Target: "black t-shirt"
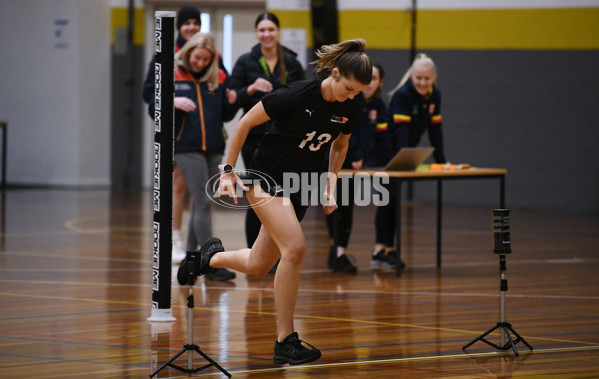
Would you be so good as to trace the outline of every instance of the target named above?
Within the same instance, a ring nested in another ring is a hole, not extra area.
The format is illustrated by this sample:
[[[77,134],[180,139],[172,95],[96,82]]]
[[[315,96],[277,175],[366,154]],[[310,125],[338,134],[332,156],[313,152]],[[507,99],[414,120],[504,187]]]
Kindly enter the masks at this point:
[[[360,107],[355,101],[349,99],[343,102],[328,102],[323,99],[321,92],[321,80],[307,80],[293,82],[263,97],[262,101],[265,111],[273,121],[268,131],[262,139],[259,146],[254,155],[251,168],[271,175],[275,180],[280,181],[284,172],[319,172],[322,167],[323,156],[332,142],[341,133],[350,134],[359,122],[360,118]]]

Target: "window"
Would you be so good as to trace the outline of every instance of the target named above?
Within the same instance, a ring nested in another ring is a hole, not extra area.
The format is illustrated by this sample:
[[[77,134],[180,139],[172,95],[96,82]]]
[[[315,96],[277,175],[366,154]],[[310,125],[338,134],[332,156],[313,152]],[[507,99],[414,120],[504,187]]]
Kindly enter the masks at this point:
[[[201,13],[201,28],[200,32],[206,33],[210,33],[211,28],[210,21],[210,14],[206,13]]]
[[[232,65],[232,58],[233,24],[233,16],[230,14],[226,14],[223,19],[223,47],[222,51],[223,63],[226,69],[231,73]]]

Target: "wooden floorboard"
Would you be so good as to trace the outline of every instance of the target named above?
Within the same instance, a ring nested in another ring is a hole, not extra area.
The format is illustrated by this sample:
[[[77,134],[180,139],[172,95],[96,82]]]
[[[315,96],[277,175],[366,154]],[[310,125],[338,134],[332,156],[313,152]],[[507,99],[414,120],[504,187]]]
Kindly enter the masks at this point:
[[[535,348],[531,353],[522,342],[517,344],[518,356],[478,341],[465,352],[461,348],[500,321],[499,261],[492,252],[491,207],[446,205],[444,209],[442,269],[435,268],[435,205],[416,202],[404,204],[403,258],[407,265],[402,275],[370,268],[370,253],[374,240],[374,208],[357,207],[350,249],[359,268],[356,275],[332,273],[325,267],[329,243],[322,210],[311,207],[303,223],[308,249],[301,278],[295,321],[300,336],[323,351],[320,361],[300,366],[277,366],[272,363],[273,344],[276,337],[272,277],[256,278],[239,273],[234,281],[223,283],[199,279],[194,287],[194,343],[237,378],[450,378],[531,377],[588,378],[599,376],[599,215],[512,209],[512,254],[507,257],[507,322]],[[150,191],[129,191],[9,188],[2,193],[0,219],[0,378],[145,378],[188,343],[188,289],[172,283],[172,310],[176,323],[149,323],[151,303],[152,213]],[[229,249],[244,247],[243,211],[214,208],[213,220],[215,233]],[[208,367],[191,377],[224,377],[215,367]],[[188,377],[183,373],[168,367],[155,377]],[[207,363],[194,353],[194,368]],[[175,362],[186,368],[187,352]],[[488,339],[500,344],[497,332]]]

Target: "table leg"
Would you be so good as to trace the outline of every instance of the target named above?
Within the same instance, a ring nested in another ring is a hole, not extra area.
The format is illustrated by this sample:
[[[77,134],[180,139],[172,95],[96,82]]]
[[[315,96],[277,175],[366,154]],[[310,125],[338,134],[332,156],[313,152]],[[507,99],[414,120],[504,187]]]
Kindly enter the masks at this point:
[[[505,176],[500,176],[500,207],[501,209],[505,209]]]
[[[401,262],[401,255],[402,235],[401,231],[402,227],[402,197],[401,190],[402,180],[396,178],[396,187],[397,185],[396,194],[396,221],[395,219],[396,227],[396,253],[397,257],[396,274],[397,277],[401,276],[401,265],[398,263]]]
[[[437,233],[436,256],[436,262],[437,268],[441,268],[441,262],[442,228],[442,180],[438,179],[437,182]]]
[[[3,133],[2,140],[2,170],[1,174],[2,180],[2,189],[6,188],[6,163],[7,153],[6,149],[7,145],[7,128],[6,123],[2,123],[2,135]]]

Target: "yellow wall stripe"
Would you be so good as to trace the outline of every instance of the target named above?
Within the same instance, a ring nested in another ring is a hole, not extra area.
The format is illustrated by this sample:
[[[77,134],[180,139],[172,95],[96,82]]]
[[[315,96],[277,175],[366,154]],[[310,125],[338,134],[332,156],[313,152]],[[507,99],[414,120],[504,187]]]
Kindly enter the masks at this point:
[[[339,12],[339,40],[346,40],[356,38],[365,38],[367,49],[407,49],[410,45],[411,16],[408,12],[399,10],[347,10]]]
[[[599,48],[599,8],[563,8],[561,9],[504,9],[450,10],[422,10],[417,12],[417,49],[583,49],[594,50]],[[409,49],[411,14],[405,11],[383,10],[347,10],[339,13],[340,39],[365,38],[368,48],[391,49]]]
[[[519,49],[536,50],[566,49],[595,50],[599,49],[599,8],[525,9],[476,9],[444,10],[420,10],[417,14],[417,46],[418,50],[429,49]],[[345,10],[339,12],[339,39],[365,38],[368,49],[410,49],[411,14],[404,10]],[[271,9],[280,19],[283,28],[306,28],[307,48],[312,48],[313,40],[310,10],[283,10]],[[115,28],[127,28],[128,8],[111,8],[111,44],[114,44]],[[144,45],[144,8],[135,8],[134,45]]]
[[[115,42],[116,28],[127,28],[128,24],[128,8],[119,7],[111,8],[111,33],[110,37],[111,45],[114,45]],[[144,8],[134,8],[134,18],[133,41],[134,45],[140,46],[144,45],[145,19],[145,12]]]
[[[599,49],[599,8],[571,8],[567,9],[530,9],[508,10],[474,10],[444,11],[434,10],[423,12],[419,23],[417,44],[423,49],[442,49],[446,48],[459,49]]]
[[[282,29],[291,28],[300,28],[306,29],[306,39],[307,47],[312,47],[313,43],[312,25],[311,18],[311,14],[309,10],[286,10],[268,9],[279,17],[280,24]]]

